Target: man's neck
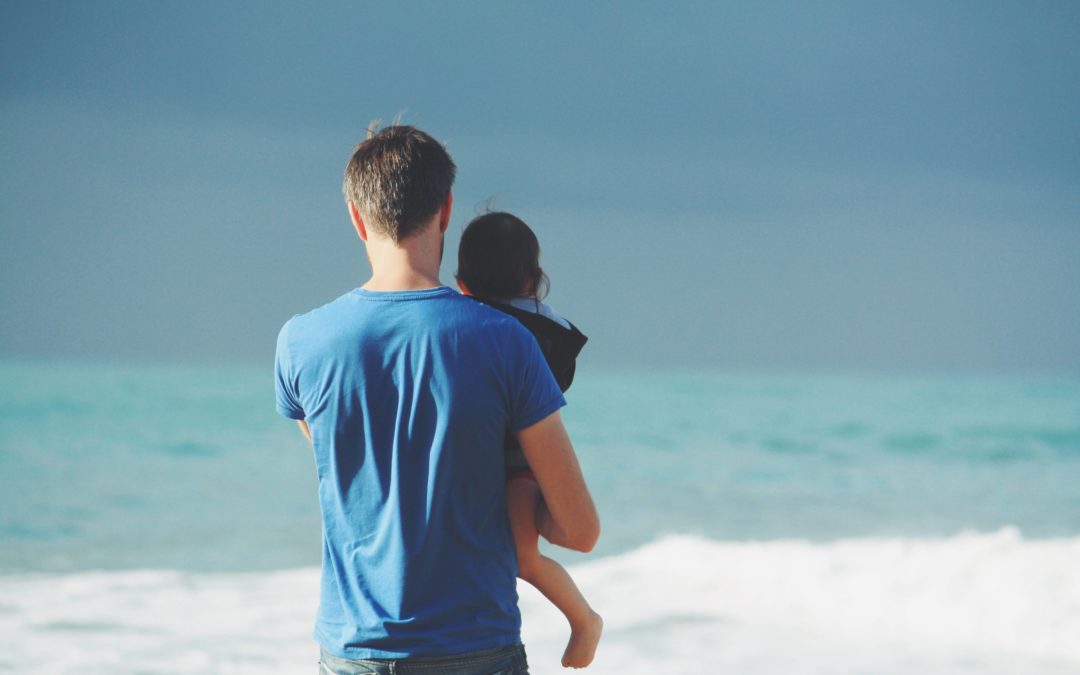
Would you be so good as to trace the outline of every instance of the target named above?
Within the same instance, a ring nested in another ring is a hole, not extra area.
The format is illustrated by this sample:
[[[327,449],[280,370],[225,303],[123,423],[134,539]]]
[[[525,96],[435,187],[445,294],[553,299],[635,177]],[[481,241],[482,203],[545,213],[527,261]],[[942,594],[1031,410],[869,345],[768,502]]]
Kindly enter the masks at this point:
[[[442,285],[438,277],[410,272],[402,274],[375,274],[361,287],[366,290],[383,292],[394,291],[424,290],[436,288]]]
[[[367,250],[372,269],[372,276],[362,287],[367,290],[376,291],[399,291],[431,289],[441,286],[439,275],[443,244],[441,232],[436,230],[422,232],[396,243],[384,238],[368,238]]]

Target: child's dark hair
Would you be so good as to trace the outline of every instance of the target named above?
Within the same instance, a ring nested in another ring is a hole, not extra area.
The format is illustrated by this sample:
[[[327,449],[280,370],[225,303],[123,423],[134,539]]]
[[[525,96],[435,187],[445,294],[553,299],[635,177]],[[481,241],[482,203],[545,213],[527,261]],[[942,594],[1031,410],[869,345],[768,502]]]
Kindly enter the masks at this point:
[[[507,212],[490,212],[474,218],[465,228],[459,243],[457,279],[465,284],[470,294],[479,297],[495,299],[519,297],[544,298],[548,289],[548,280],[539,264],[540,248],[536,235],[522,220]]]

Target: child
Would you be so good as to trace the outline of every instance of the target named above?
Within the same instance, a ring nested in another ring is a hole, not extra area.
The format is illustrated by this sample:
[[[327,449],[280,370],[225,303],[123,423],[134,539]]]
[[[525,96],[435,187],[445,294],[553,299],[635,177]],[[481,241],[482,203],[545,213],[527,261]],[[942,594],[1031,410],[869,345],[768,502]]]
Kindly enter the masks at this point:
[[[575,370],[575,359],[588,338],[539,300],[546,294],[547,279],[539,264],[539,243],[534,233],[524,222],[509,213],[493,212],[476,217],[466,228],[460,241],[457,280],[462,292],[518,319],[534,334],[560,387],[565,391],[571,384]],[[533,585],[564,613],[571,626],[571,636],[561,661],[564,667],[584,668],[592,661],[603,626],[602,618],[593,611],[564,568],[539,552],[536,516],[543,497],[513,433],[508,433],[506,443],[507,487],[508,512],[516,546],[520,577]]]

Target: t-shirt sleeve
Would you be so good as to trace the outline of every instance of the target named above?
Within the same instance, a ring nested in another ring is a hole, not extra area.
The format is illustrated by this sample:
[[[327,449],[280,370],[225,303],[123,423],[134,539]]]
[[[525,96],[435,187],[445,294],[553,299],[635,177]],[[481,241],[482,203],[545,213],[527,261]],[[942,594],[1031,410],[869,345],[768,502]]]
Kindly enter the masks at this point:
[[[542,420],[566,404],[563,394],[535,338],[526,331],[522,330],[516,362],[510,372],[511,382],[515,383],[511,419],[511,429],[518,432]]]
[[[276,407],[279,414],[291,419],[300,420],[305,419],[305,414],[299,402],[298,383],[294,373],[292,361],[288,347],[288,323],[280,331],[277,342],[275,362],[275,373]]]

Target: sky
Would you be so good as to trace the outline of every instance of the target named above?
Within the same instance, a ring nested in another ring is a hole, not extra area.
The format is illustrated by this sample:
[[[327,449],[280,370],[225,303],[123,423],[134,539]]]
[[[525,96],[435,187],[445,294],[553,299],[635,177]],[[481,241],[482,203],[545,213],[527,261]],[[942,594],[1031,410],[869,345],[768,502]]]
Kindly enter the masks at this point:
[[[400,117],[444,141],[460,169],[442,279],[452,284],[458,235],[470,217],[490,206],[518,214],[538,232],[551,285],[550,303],[591,337],[582,360],[599,366],[877,371],[1080,372],[1080,5],[1070,2],[676,2],[409,2],[2,2],[0,8],[0,358],[154,362],[271,362],[278,327],[289,318],[364,283],[370,270],[341,198],[341,170],[370,120]]]

